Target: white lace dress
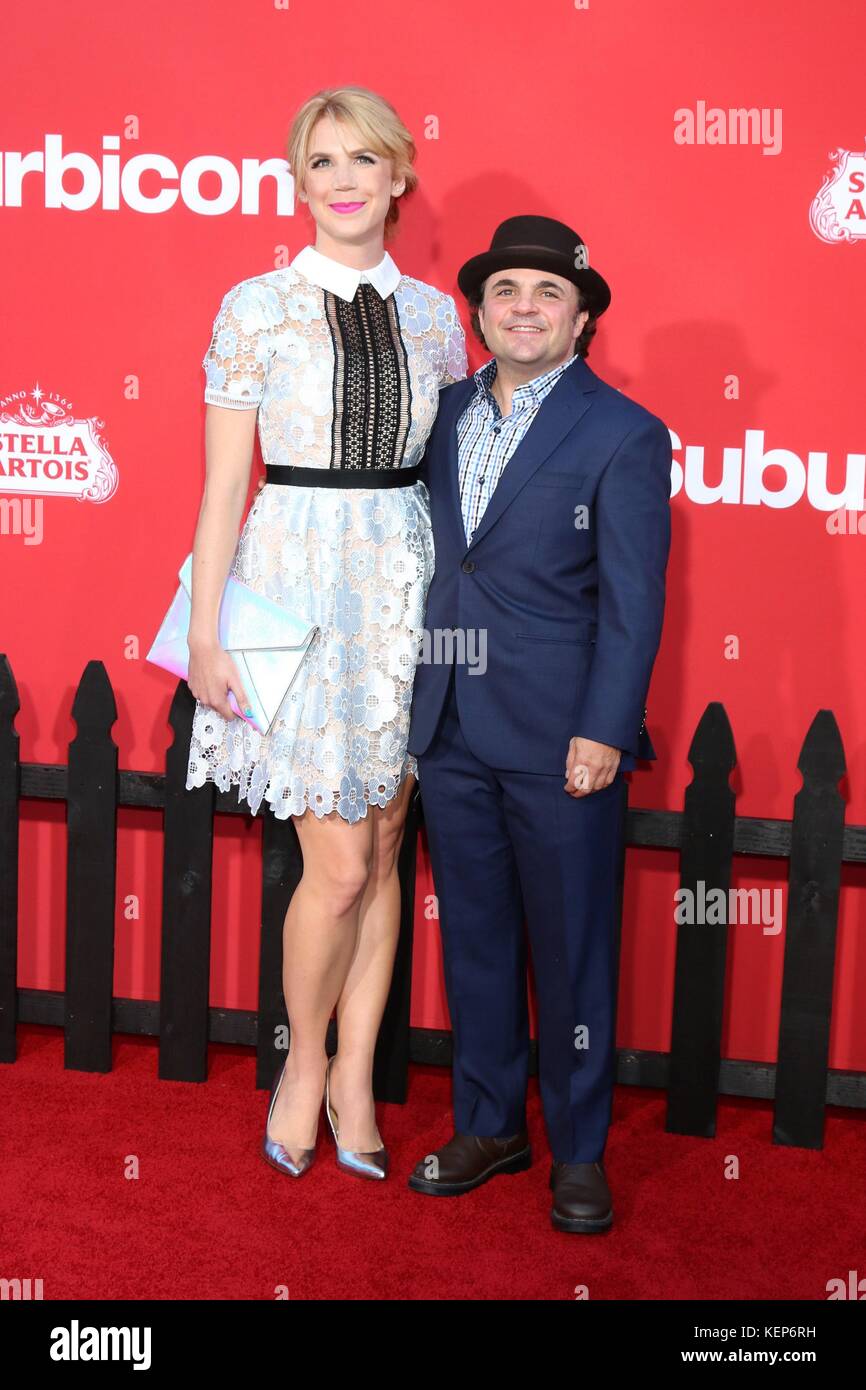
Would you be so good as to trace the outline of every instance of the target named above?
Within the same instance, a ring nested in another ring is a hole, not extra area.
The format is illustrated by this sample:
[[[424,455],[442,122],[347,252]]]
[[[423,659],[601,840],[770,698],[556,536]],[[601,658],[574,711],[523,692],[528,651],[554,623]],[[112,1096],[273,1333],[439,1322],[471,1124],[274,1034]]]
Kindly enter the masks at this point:
[[[362,488],[265,485],[249,510],[229,573],[320,626],[295,689],[286,697],[268,736],[238,717],[227,720],[200,701],[196,702],[186,785],[189,790],[211,780],[223,791],[235,783],[255,815],[264,797],[276,816],[337,813],[351,823],[392,799],[406,773],[418,774],[415,759],[406,749],[414,677],[434,559],[427,485],[419,480],[407,486]],[[255,409],[264,463],[322,468],[409,467],[420,462],[437,411],[439,387],[467,375],[465,340],[453,297],[400,272],[387,252],[378,266],[360,274],[307,246],[289,266],[236,283],[223,298],[204,361],[206,402],[235,409]]]

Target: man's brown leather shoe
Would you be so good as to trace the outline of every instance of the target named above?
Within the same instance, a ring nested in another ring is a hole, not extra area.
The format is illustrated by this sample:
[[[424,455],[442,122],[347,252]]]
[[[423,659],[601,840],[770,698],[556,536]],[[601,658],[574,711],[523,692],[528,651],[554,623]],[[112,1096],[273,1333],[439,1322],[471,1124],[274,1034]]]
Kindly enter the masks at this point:
[[[553,1161],[549,1182],[555,1196],[550,1218],[555,1227],[568,1232],[591,1233],[607,1230],[613,1223],[611,1195],[601,1163],[562,1163]]]
[[[408,1180],[409,1188],[428,1195],[457,1196],[474,1189],[498,1174],[513,1174],[529,1169],[531,1162],[531,1153],[527,1131],[523,1129],[519,1134],[506,1138],[492,1138],[455,1134],[442,1148],[427,1156],[416,1166]]]

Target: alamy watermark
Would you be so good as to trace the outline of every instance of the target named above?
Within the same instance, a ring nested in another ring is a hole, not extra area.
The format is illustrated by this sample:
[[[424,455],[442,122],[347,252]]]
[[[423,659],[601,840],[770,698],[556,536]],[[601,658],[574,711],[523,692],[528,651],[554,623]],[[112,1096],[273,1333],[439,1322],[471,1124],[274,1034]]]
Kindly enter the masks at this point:
[[[467,666],[470,674],[484,674],[487,668],[487,629],[465,628],[444,628],[424,629],[416,664],[451,665],[458,664]]]
[[[761,925],[765,935],[777,935],[782,929],[782,888],[766,889],[735,889],[707,888],[705,880],[698,880],[695,891],[681,887],[674,892],[675,907],[674,918],[676,924],[701,925],[742,924]]]

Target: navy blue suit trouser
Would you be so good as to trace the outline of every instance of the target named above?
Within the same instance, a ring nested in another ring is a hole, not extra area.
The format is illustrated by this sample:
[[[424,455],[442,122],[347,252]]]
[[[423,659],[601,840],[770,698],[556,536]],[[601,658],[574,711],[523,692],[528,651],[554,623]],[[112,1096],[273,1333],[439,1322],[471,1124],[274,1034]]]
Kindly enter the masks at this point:
[[[453,1092],[455,1131],[489,1138],[514,1135],[524,1127],[529,1045],[526,967],[528,935],[536,997],[540,1093],[552,1156],[560,1162],[592,1162],[602,1159],[611,1117],[615,1064],[615,919],[617,868],[622,835],[623,771],[604,789],[576,799],[564,791],[566,747],[561,776],[494,769],[474,757],[461,732],[454,674],[434,741],[418,759],[420,787],[438,907],[453,1044]]]

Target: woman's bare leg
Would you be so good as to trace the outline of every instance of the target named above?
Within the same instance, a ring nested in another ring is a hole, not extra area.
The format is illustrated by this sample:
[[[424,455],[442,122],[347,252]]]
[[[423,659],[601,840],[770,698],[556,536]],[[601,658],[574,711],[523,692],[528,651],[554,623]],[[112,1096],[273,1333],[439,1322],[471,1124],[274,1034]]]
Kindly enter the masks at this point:
[[[368,807],[367,817],[373,825],[372,856],[369,879],[360,906],[356,948],[337,1005],[338,1049],[331,1072],[331,1100],[339,1120],[339,1138],[342,1148],[371,1153],[382,1145],[376,1123],[372,1087],[374,1049],[390,986],[400,924],[400,891],[397,863],[409,802],[417,781],[408,774],[395,797],[384,808]]]
[[[369,814],[351,825],[336,812],[319,819],[310,809],[295,820],[303,856],[303,875],[291,899],[283,927],[283,986],[291,1033],[287,1063],[270,1126],[270,1136],[292,1151],[314,1146],[323,1093],[326,1063],[325,1041],[328,1023],[344,985],[356,947],[359,909],[368,880],[372,861],[373,824]]]

